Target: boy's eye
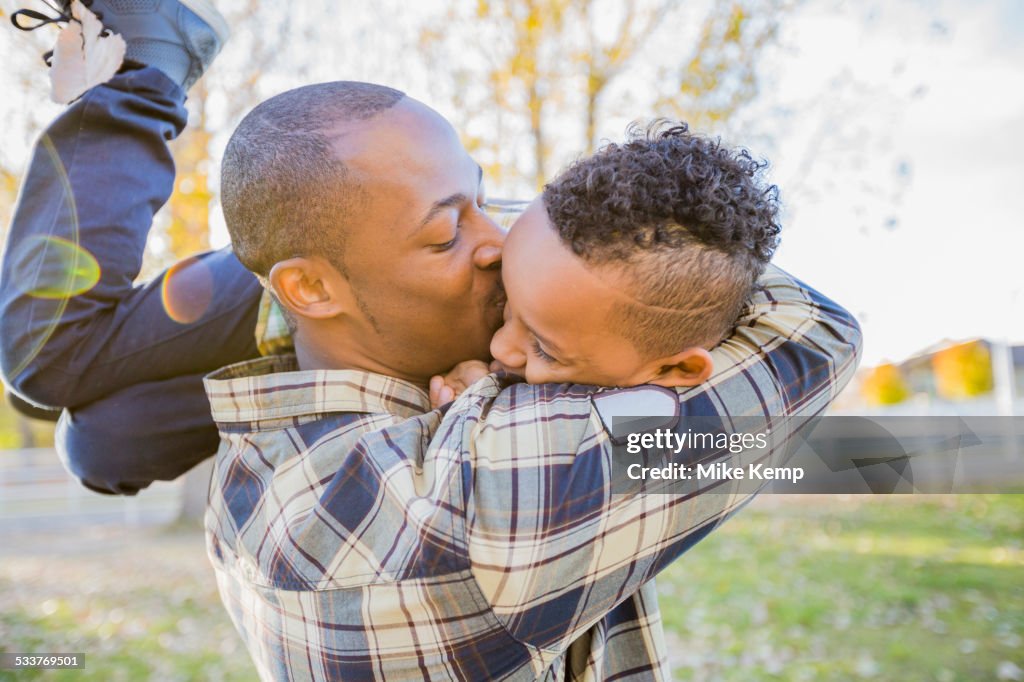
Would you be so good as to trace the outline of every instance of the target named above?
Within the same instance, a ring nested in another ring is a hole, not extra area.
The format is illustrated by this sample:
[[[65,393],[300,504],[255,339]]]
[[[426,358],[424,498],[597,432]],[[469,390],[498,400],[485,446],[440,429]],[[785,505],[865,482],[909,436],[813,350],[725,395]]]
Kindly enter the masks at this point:
[[[533,350],[536,355],[547,362],[557,362],[557,360],[542,349],[540,345],[538,340],[534,339],[532,343]]]

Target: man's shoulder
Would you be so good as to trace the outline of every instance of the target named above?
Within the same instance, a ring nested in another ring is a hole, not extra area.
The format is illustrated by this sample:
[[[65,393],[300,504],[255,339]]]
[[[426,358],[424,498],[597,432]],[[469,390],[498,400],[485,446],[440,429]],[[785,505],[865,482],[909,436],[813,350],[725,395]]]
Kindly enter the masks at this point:
[[[404,418],[420,415],[429,411],[429,397],[423,389],[402,379],[356,369],[322,369],[300,370],[295,355],[270,356],[229,365],[206,376],[204,382],[214,419],[219,424],[243,423],[255,427],[256,422],[293,418],[307,419],[338,413],[386,414]]]

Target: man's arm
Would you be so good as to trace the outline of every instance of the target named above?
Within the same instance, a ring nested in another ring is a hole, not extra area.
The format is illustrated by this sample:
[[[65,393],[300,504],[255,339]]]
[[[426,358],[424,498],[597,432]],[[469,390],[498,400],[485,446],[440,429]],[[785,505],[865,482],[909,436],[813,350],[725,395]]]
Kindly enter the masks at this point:
[[[499,393],[478,423],[468,419],[464,432],[474,470],[466,482],[472,502],[468,535],[469,551],[474,573],[493,608],[514,637],[535,646],[559,650],[708,533],[728,515],[750,500],[751,494],[656,494],[612,495],[612,443],[587,391],[574,387],[516,385]],[[731,337],[713,351],[716,373],[704,385],[677,391],[681,416],[808,416],[821,412],[853,375],[862,338],[856,321],[839,306],[776,269],[769,270]]]

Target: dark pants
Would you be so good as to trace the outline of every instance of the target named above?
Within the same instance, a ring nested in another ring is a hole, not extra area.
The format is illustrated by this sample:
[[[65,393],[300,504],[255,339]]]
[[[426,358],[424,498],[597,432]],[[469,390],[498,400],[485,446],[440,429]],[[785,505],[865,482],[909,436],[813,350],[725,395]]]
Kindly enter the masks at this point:
[[[28,402],[66,408],[57,429],[57,447],[69,470],[93,490],[131,494],[155,480],[172,480],[217,450],[218,438],[202,385],[202,375],[219,367],[257,356],[254,332],[261,286],[227,249],[203,254],[165,283],[166,274],[144,285],[134,286],[154,214],[168,200],[174,185],[174,165],[167,145],[187,124],[183,92],[157,69],[145,68],[124,73],[85,94],[50,125],[37,141],[9,231],[0,276],[0,360],[7,385]]]

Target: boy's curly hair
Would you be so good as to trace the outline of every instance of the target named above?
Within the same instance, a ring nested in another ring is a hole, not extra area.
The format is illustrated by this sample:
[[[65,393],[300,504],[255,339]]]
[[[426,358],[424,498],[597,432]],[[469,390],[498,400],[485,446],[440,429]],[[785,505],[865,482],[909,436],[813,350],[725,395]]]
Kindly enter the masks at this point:
[[[631,284],[626,292],[636,302],[617,306],[615,324],[623,324],[640,352],[651,356],[698,345],[709,347],[718,342],[731,326],[778,243],[779,188],[764,183],[761,176],[768,162],[754,160],[747,150],[723,147],[721,142],[690,133],[687,124],[658,120],[644,127],[632,125],[624,144],[608,144],[592,156],[578,161],[543,188],[543,201],[552,224],[564,242],[588,264],[621,272]]]

